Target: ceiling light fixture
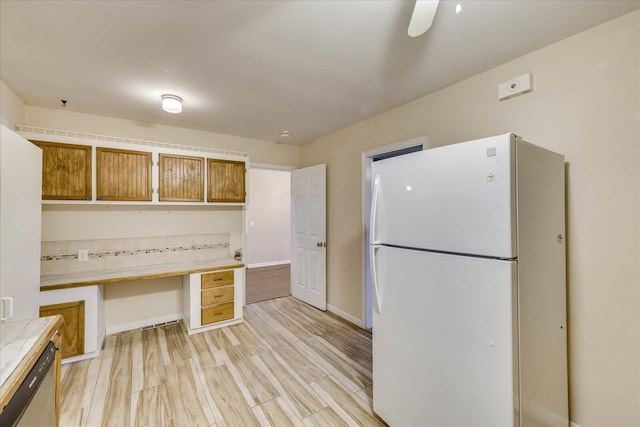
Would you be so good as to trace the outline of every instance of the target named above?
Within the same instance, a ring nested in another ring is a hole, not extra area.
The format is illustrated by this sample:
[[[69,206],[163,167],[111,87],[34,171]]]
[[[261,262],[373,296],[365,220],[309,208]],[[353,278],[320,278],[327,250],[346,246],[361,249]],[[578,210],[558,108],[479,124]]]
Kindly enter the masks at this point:
[[[182,112],[182,98],[178,96],[169,94],[164,94],[161,96],[162,100],[162,109],[169,113],[176,114]]]
[[[283,130],[280,135],[280,138],[284,140],[288,140],[290,138],[290,134],[289,131],[285,130]]]
[[[460,15],[462,12],[462,7],[461,3],[457,3],[455,10],[456,15]]]

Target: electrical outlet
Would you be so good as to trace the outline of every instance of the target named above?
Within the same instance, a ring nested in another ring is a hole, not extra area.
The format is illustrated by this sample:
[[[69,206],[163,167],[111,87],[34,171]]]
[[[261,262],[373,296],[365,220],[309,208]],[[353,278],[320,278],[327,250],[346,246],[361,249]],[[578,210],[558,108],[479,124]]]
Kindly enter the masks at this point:
[[[88,260],[88,250],[79,250],[78,253],[78,261],[83,262],[89,261]]]

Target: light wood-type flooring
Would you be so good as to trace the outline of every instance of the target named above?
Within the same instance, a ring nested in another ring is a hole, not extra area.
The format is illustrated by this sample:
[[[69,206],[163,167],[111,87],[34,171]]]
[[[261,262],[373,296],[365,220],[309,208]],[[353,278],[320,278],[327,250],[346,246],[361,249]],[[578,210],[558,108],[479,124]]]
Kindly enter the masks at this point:
[[[291,297],[285,297],[245,306],[245,323],[189,336],[181,324],[143,331],[135,330],[108,336],[104,348],[99,357],[63,366],[61,406],[61,426],[183,426],[187,427],[204,426],[376,426],[385,425],[372,412],[372,341],[368,333],[323,313]]]
[[[290,264],[282,264],[273,266],[250,268],[246,268],[246,300],[247,304],[291,295],[290,276]]]

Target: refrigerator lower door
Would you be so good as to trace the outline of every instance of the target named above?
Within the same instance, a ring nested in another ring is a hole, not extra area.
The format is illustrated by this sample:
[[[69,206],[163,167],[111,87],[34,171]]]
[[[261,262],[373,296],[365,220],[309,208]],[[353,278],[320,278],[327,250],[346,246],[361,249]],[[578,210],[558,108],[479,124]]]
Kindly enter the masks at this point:
[[[517,262],[458,256],[381,246],[375,253],[381,309],[379,313],[374,311],[373,324],[373,410],[391,426],[510,426],[518,426],[517,305]]]

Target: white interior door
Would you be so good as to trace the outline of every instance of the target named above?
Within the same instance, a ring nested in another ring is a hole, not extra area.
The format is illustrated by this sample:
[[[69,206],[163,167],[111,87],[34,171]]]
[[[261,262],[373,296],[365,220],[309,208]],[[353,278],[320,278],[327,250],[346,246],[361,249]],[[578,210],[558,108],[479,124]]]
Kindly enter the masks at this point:
[[[326,310],[326,178],[326,164],[322,164],[310,167],[296,170],[291,173],[291,219],[292,231],[291,293],[295,297],[322,310]]]

